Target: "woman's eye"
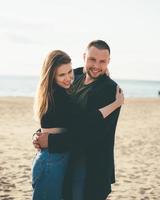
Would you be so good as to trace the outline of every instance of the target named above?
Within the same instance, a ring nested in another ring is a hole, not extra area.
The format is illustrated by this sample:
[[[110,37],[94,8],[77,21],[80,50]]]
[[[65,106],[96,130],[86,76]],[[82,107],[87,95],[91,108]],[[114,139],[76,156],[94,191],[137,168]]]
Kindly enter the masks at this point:
[[[59,74],[59,77],[62,77],[66,74]]]
[[[72,71],[73,70],[69,71],[69,74],[73,73],[72,72]]]

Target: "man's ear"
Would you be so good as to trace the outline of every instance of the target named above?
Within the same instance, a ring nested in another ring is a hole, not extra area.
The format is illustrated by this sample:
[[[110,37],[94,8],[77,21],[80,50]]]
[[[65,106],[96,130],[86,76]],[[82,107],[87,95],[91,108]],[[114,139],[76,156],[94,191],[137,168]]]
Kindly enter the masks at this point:
[[[106,71],[106,75],[109,76],[110,76],[110,73],[108,67],[107,67]]]
[[[86,54],[85,52],[83,55],[83,59],[85,60]]]
[[[83,67],[83,71],[84,75],[86,73],[86,69],[87,68]]]
[[[108,65],[110,62],[111,58],[108,59]]]

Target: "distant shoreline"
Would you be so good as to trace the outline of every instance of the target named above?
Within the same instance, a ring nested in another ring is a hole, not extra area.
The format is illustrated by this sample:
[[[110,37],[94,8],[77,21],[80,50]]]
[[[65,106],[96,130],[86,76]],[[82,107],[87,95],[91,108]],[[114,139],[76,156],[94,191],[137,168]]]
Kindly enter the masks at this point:
[[[19,76],[7,76],[5,77],[0,77],[0,96],[23,96],[34,97],[38,83],[38,77],[30,76],[23,76],[25,77]],[[160,86],[160,81],[155,81],[135,80],[129,80],[115,79],[115,80],[120,87],[122,88],[124,93],[126,97],[157,97],[159,96]]]
[[[153,82],[160,82],[160,80],[156,79],[155,80],[153,79],[141,79],[129,78],[131,79],[125,78],[113,78],[112,76],[110,77],[114,79],[112,80],[119,81],[137,81],[150,82],[148,81]],[[5,75],[0,74],[0,78],[7,77],[5,78],[9,77],[22,78],[34,78],[39,79],[39,75],[7,75],[3,74]]]

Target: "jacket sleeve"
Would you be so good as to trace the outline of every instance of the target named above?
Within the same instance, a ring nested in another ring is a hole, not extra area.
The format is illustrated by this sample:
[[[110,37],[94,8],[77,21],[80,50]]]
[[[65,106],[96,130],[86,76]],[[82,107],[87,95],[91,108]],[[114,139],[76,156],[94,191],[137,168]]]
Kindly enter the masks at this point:
[[[85,121],[84,124],[86,127],[84,132],[83,133],[82,127],[78,130],[76,134],[83,138],[83,141],[79,139],[79,141],[84,142],[84,145],[89,147],[89,148],[93,147],[94,148],[100,146],[105,140],[107,145],[108,140],[107,142],[106,140],[109,138],[113,138],[113,137],[115,133],[116,126],[120,110],[120,108],[118,108],[103,120],[98,113],[93,117],[91,121],[90,120],[87,127],[87,125]],[[97,110],[102,107],[111,103],[115,100],[116,90],[116,84],[112,82],[110,83],[112,84],[107,84],[100,88],[98,91],[96,87],[95,90],[90,97],[88,101],[88,106],[89,110],[92,110],[96,108]],[[79,131],[80,129],[81,133]]]
[[[90,112],[84,111],[78,113],[72,112],[70,109],[70,113],[66,112],[64,113],[67,113],[67,117],[63,115],[66,121],[67,132],[66,132],[59,134],[49,134],[48,139],[48,148],[50,153],[55,153],[55,152],[59,153],[68,151],[72,150],[74,151],[78,151],[82,149],[86,149],[91,143],[94,138],[93,136],[104,130],[105,125],[105,121],[100,111],[99,110],[91,111]]]
[[[68,130],[68,134],[64,136],[66,137],[63,141],[70,143],[69,148],[70,146],[73,150],[78,149],[84,149],[100,144],[102,140],[104,140],[112,128],[114,119],[118,112],[119,112],[118,109],[109,116],[108,115],[107,120],[103,118],[102,114],[101,113],[98,109],[104,106],[109,104],[114,101],[115,95],[116,87],[112,87],[110,97],[106,99],[105,98],[105,93],[103,98],[103,96],[94,95],[90,97],[93,101],[89,101],[89,106],[88,104],[89,109],[88,111],[82,110],[78,110],[76,113],[74,107],[68,106],[64,112],[63,111],[63,116],[66,123],[66,126]],[[54,135],[51,135],[52,139],[51,141],[49,137],[49,147],[50,147],[52,143],[54,148],[58,143],[58,139],[56,138],[54,142]],[[105,91],[101,91],[102,94]],[[62,136],[56,136],[60,138]],[[107,92],[109,92],[108,89]],[[104,100],[104,102],[101,101]],[[60,143],[62,142],[61,140]]]

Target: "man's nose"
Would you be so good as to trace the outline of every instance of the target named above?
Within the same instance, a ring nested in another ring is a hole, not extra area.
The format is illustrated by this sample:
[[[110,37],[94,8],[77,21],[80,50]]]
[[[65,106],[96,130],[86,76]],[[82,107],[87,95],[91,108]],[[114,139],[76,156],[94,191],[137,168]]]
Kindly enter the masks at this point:
[[[100,69],[100,63],[99,62],[95,62],[94,67],[98,69],[99,67]]]

